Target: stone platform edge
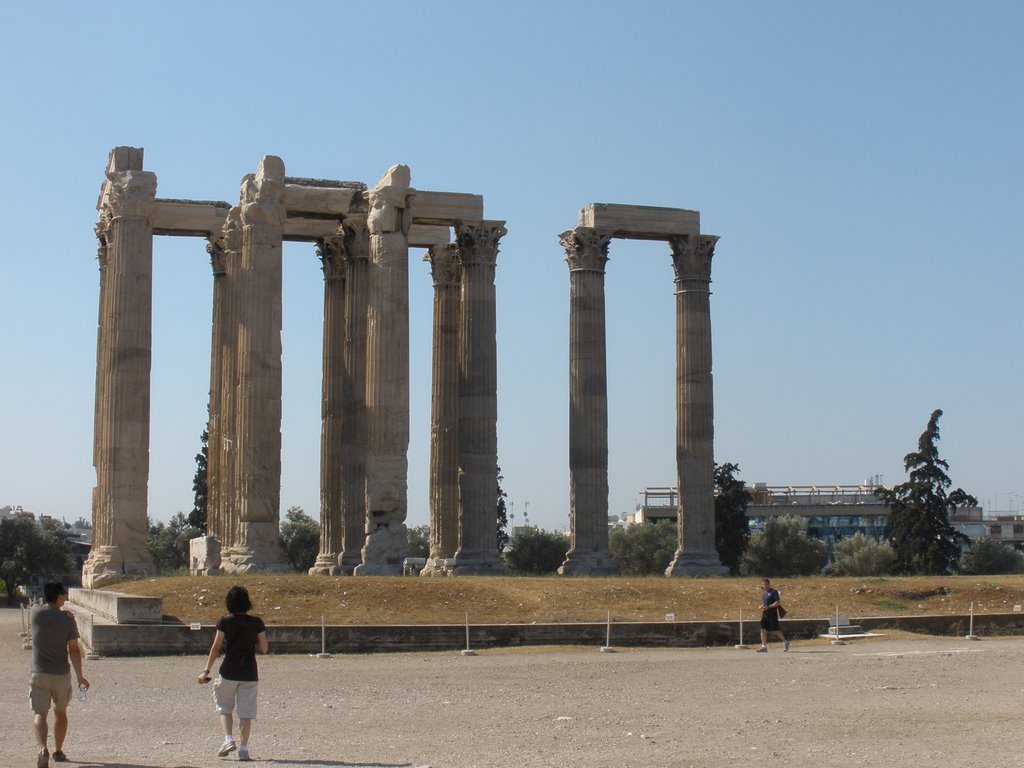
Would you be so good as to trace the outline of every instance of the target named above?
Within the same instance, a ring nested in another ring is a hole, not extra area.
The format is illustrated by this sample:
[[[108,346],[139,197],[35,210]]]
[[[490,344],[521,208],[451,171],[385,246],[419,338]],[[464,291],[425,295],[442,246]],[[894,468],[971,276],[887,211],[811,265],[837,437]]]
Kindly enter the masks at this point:
[[[273,653],[317,654],[324,650],[331,653],[426,652],[472,650],[551,645],[642,647],[703,647],[739,644],[739,621],[692,621],[612,622],[610,628],[606,622],[551,624],[470,624],[468,645],[465,625],[329,625],[322,629],[319,625],[284,626],[268,624],[267,635]],[[99,621],[85,604],[72,601],[84,647],[98,656],[197,655],[207,654],[214,632],[214,625],[188,625],[176,623],[112,623],[100,613]],[[927,634],[965,637],[970,625],[970,617],[958,615],[857,618],[855,622],[870,632],[901,630]],[[973,632],[977,636],[1024,635],[1024,613],[974,615]],[[786,636],[792,639],[815,639],[828,630],[828,618],[812,619],[787,619],[782,622]],[[743,641],[749,645],[758,641],[758,622],[743,621]]]

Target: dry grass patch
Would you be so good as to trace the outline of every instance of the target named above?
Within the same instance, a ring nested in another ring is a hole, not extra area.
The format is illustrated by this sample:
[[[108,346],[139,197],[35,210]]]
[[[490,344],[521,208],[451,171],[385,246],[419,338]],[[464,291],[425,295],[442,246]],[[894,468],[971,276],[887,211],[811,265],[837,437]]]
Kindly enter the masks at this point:
[[[760,588],[756,578],[665,578],[462,577],[454,578],[383,577],[314,577],[298,574],[248,574],[212,577],[170,577],[122,582],[109,588],[131,594],[162,597],[165,617],[184,622],[213,622],[224,613],[224,596],[230,586],[237,583],[248,587],[256,612],[269,624],[286,625],[319,624],[322,614],[331,625],[462,624],[468,612],[470,623],[555,623],[603,621],[609,611],[614,621],[662,621],[669,612],[679,621],[737,619],[741,608],[751,619],[759,608]],[[914,615],[968,614],[972,602],[976,614],[1010,612],[1024,601],[1024,575],[983,577],[829,578],[787,578],[774,581],[792,618],[826,618],[837,610],[851,617]]]

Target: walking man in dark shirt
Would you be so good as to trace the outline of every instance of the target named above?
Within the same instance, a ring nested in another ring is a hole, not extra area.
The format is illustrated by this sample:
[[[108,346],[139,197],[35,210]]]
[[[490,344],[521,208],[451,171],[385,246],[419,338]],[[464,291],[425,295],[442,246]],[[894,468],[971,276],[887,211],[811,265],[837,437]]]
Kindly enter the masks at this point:
[[[761,584],[762,591],[760,628],[761,644],[757,652],[767,652],[768,634],[775,634],[783,643],[783,651],[789,651],[789,643],[781,630],[779,619],[779,609],[781,605],[781,600],[778,591],[773,588],[768,578],[763,578]]]
[[[79,687],[88,690],[90,684],[83,674],[81,650],[79,646],[77,624],[71,613],[62,610],[67,594],[63,584],[56,582],[44,584],[45,605],[36,607],[31,614],[32,655],[30,701],[34,713],[33,728],[38,748],[37,768],[48,768],[50,755],[47,748],[48,734],[48,713],[52,704],[54,711],[54,762],[66,762],[67,758],[62,750],[68,729],[67,708],[72,695],[70,670],[73,666]]]

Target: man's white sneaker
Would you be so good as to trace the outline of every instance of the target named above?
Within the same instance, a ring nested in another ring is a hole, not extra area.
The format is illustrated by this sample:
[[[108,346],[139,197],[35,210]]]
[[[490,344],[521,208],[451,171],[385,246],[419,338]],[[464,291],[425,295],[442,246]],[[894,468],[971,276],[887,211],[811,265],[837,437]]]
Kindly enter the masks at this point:
[[[247,746],[243,745],[238,748],[238,761],[250,761],[251,759]]]
[[[236,749],[236,745],[233,739],[228,738],[230,739],[226,739],[224,743],[217,753],[217,757],[224,757]]]
[[[788,640],[788,639],[783,641],[783,651],[785,652],[789,650],[790,644]]]
[[[765,653],[769,650],[766,646],[762,646],[757,649],[758,654],[759,653]]]

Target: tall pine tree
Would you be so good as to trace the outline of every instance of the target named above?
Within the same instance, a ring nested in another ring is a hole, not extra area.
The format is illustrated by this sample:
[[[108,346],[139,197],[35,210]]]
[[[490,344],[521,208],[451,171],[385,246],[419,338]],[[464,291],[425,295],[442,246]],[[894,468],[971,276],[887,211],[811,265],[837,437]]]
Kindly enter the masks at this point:
[[[207,471],[208,449],[208,429],[204,429],[201,436],[201,450],[195,457],[197,467],[193,482],[194,500],[194,505],[188,516],[187,521],[190,526],[197,529],[203,534],[207,534],[207,510],[208,490]]]
[[[948,463],[939,457],[937,445],[939,438],[938,421],[943,412],[937,408],[931,415],[926,429],[919,438],[917,451],[907,454],[904,459],[904,466],[910,478],[905,482],[890,488],[880,487],[874,492],[889,507],[890,541],[896,556],[894,567],[897,573],[909,575],[940,575],[953,572],[959,560],[962,542],[968,541],[967,537],[955,530],[950,522],[950,516],[955,510],[977,506],[977,500],[959,488],[947,493],[952,481],[947,476]]]
[[[714,500],[715,520],[715,545],[721,563],[729,568],[731,575],[738,575],[742,557],[750,540],[749,525],[746,510],[753,498],[743,481],[738,479],[740,467],[732,462],[714,466],[714,479],[716,491]]]

